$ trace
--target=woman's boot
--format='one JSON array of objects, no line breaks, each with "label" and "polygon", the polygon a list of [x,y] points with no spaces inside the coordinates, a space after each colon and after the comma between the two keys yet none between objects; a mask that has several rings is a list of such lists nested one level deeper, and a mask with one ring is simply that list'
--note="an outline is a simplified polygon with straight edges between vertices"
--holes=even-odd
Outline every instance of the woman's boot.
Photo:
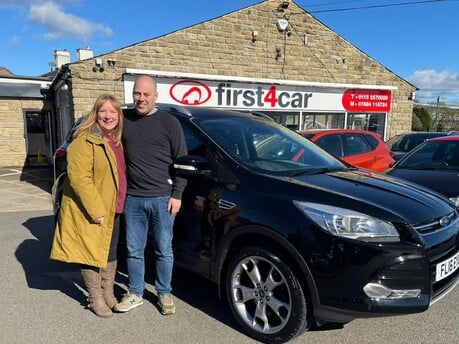
[{"label": "woman's boot", "polygon": [[110,309],[113,309],[118,302],[118,301],[114,295],[114,284],[117,266],[117,260],[108,262],[106,267],[101,269],[101,285],[105,302]]},{"label": "woman's boot", "polygon": [[89,269],[80,269],[89,295],[88,301],[90,302],[89,307],[96,315],[103,318],[107,318],[112,316],[113,314],[111,310],[107,305],[104,298],[102,289],[101,284],[101,274],[98,269],[94,268],[97,270]]}]

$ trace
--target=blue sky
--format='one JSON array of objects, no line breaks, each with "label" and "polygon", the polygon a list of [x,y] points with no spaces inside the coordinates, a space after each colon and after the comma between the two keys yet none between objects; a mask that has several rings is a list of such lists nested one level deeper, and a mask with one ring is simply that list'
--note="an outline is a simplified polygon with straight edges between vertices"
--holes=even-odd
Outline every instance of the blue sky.
[{"label": "blue sky", "polygon": [[[76,49],[90,47],[98,55],[177,30],[262,2],[261,0],[233,0],[229,1],[203,0],[168,0],[163,4],[149,0],[123,1],[79,0],[0,0],[0,67],[6,67],[15,75],[38,76],[51,70],[48,64],[54,60],[54,51],[66,49],[71,53],[71,60],[75,61]],[[421,102],[435,102],[439,96],[441,102],[459,106],[459,0],[296,0],[295,3],[313,15],[324,24],[387,68],[419,88],[416,97]]]}]

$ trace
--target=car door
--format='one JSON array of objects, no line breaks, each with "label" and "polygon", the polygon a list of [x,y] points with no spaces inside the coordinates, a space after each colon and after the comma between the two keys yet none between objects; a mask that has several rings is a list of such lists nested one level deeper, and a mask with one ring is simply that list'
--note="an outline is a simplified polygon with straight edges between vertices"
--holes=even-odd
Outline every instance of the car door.
[{"label": "car door", "polygon": [[342,137],[345,155],[342,159],[353,165],[369,169],[373,169],[373,167],[377,160],[382,159],[375,154],[374,149],[376,148],[377,142],[372,144],[372,141],[364,134],[351,133],[342,134]]},{"label": "car door", "polygon": [[238,183],[236,178],[226,166],[224,160],[204,138],[197,135],[193,130],[182,123],[189,155],[197,155],[205,158],[208,163],[208,169],[211,171],[210,175],[195,175],[187,178],[187,185],[182,195],[182,204],[174,224],[174,252],[176,263],[196,272],[206,276],[210,273],[210,265],[215,259],[218,243],[226,232],[230,224],[238,217],[240,209],[231,202],[234,186]]}]

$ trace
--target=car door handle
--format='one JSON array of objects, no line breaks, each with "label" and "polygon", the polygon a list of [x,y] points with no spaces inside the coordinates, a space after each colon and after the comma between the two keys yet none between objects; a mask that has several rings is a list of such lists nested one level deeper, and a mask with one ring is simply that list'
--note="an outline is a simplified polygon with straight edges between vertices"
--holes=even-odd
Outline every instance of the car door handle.
[{"label": "car door handle", "polygon": [[228,210],[232,209],[236,207],[236,204],[232,202],[227,201],[222,199],[219,199],[217,202],[218,207],[222,209]]}]

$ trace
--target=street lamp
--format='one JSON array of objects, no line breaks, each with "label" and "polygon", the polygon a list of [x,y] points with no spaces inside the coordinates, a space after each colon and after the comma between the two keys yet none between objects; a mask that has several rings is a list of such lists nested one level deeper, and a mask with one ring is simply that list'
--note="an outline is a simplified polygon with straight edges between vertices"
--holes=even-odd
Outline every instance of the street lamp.
[{"label": "street lamp", "polygon": [[437,96],[436,105],[435,115],[434,124],[435,131],[437,131],[438,127],[438,111],[440,96]]}]

